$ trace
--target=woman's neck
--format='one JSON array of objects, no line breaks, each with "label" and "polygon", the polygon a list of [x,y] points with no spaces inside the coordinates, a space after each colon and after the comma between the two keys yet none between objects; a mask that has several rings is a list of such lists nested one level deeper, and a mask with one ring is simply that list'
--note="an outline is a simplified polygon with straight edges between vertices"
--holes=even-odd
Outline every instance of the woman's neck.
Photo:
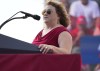
[{"label": "woman's neck", "polygon": [[58,23],[56,24],[54,23],[46,23],[44,29],[51,29],[55,28],[59,26],[62,26]]},{"label": "woman's neck", "polygon": [[43,37],[45,35],[52,30],[63,25],[57,24],[55,24],[57,25],[49,26],[46,25],[43,30],[42,35]]}]

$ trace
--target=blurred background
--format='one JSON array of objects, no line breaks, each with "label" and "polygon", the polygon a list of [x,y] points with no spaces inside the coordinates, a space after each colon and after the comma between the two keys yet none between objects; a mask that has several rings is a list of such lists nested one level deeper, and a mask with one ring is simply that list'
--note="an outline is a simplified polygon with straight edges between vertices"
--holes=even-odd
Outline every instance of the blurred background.
[{"label": "blurred background", "polygon": [[[67,29],[69,29],[69,30],[73,37],[73,49],[72,52],[73,54],[81,54],[81,55],[84,55],[84,57],[82,56],[82,65],[81,65],[81,71],[100,71],[100,51],[99,50],[97,51],[97,48],[100,48],[100,0],[58,0],[60,1],[63,2],[64,5],[65,5],[66,9],[69,14],[70,17],[70,20],[71,20],[71,25]],[[90,55],[91,59],[88,59],[89,57],[88,55],[89,53],[87,54],[87,50],[89,50],[90,49],[90,52],[92,52],[92,51],[96,53],[99,52],[98,54],[96,54],[96,55],[98,55],[98,56],[95,56],[95,54],[92,54]],[[96,61],[96,58],[99,59],[98,62],[95,62],[93,64],[92,59],[93,61]],[[87,60],[87,62],[84,61]],[[92,37],[91,39],[90,37]],[[98,40],[96,40],[97,38]],[[96,45],[98,45],[96,46]],[[87,55],[85,56],[85,55]],[[99,56],[99,58],[98,57]],[[95,57],[97,57],[95,58]],[[84,38],[83,37],[84,37]],[[81,39],[82,39],[82,40]],[[84,53],[83,52],[84,52]],[[91,62],[90,61],[91,61]]]},{"label": "blurred background", "polygon": [[[0,28],[0,33],[16,38],[27,42],[31,43],[36,35],[42,28],[42,22],[43,24],[42,19],[42,18],[41,14],[42,15],[41,13],[44,5],[44,1],[42,0],[0,0],[0,10],[1,8],[0,15],[0,25],[5,21],[16,13],[20,11],[23,11],[34,15],[38,14],[37,15],[41,16],[41,17],[41,19],[39,21],[34,19],[31,17],[29,17],[25,19],[15,19],[5,24],[2,28],[1,30]],[[14,16],[15,17],[21,17],[25,15],[26,14],[19,13]]]},{"label": "blurred background", "polygon": [[[32,14],[36,14],[40,16],[41,16],[41,19],[38,21],[30,17],[26,19],[19,19],[8,22],[7,24],[0,29],[0,33],[16,38],[24,41],[27,42],[31,43],[32,42],[34,38],[37,34],[42,28],[43,20],[42,21],[42,15],[41,13],[43,9],[45,2],[49,0],[7,0],[0,0],[0,10],[1,8],[0,17],[0,24],[1,24],[13,15],[19,11],[24,11]],[[75,54],[80,54],[80,39],[84,36],[89,36],[96,37],[100,36],[100,0],[57,0],[60,1],[64,4],[69,15],[71,21],[71,25],[69,25],[67,29],[69,30],[72,35],[73,39],[73,48],[72,53]],[[100,71],[100,63],[92,64],[86,64],[82,63],[81,66],[81,71]],[[25,14],[19,13],[14,17],[18,16],[22,16]],[[100,46],[100,41],[99,44]]]}]

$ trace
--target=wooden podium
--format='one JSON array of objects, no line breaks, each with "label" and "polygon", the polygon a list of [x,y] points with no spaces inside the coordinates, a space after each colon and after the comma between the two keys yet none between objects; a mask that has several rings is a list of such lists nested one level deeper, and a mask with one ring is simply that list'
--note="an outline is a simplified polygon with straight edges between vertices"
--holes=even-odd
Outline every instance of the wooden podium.
[{"label": "wooden podium", "polygon": [[25,42],[11,37],[1,34],[0,35],[0,54],[13,54],[20,53],[18,54],[25,53],[41,53],[39,50],[38,46]]},{"label": "wooden podium", "polygon": [[9,37],[2,34],[0,34],[0,71],[81,71],[81,59],[80,55],[76,54],[65,55],[59,54],[41,54],[41,52],[40,52],[38,47],[35,45],[25,42]]},{"label": "wooden podium", "polygon": [[63,55],[49,54],[0,54],[0,71],[81,71],[81,60],[80,55],[76,54],[67,55]]}]

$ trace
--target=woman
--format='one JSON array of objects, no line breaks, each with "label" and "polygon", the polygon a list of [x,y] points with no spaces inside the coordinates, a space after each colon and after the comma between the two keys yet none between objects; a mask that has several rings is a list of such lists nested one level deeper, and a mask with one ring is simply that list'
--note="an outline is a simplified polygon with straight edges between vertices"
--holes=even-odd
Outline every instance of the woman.
[{"label": "woman", "polygon": [[44,21],[44,26],[43,30],[40,31],[32,43],[38,45],[40,49],[40,51],[44,54],[49,53],[47,52],[52,52],[54,54],[71,54],[72,44],[72,37],[68,31],[67,32],[66,27],[69,25],[70,21],[69,23],[69,18],[65,9],[63,5],[62,4],[62,3],[54,1],[49,1],[48,3],[47,1],[45,8],[42,13]]}]

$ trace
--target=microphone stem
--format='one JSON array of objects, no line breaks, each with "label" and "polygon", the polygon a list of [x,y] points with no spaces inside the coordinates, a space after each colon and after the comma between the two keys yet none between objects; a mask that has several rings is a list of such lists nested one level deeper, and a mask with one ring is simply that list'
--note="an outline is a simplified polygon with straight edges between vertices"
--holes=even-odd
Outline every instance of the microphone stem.
[{"label": "microphone stem", "polygon": [[28,17],[25,17],[27,16],[19,17],[12,18],[14,15],[11,17],[11,20],[10,18],[0,25],[0,29],[8,22],[14,19],[24,19]]},{"label": "microphone stem", "polygon": [[16,13],[8,19],[8,20],[15,16],[16,14],[20,13],[20,11]]}]

